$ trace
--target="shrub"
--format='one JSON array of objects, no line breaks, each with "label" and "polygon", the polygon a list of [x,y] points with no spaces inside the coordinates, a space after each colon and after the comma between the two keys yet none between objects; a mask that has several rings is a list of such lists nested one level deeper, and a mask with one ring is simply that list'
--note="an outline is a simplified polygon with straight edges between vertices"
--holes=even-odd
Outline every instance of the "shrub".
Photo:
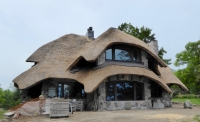
[{"label": "shrub", "polygon": [[193,119],[198,121],[199,122],[200,122],[200,115],[196,115]]}]

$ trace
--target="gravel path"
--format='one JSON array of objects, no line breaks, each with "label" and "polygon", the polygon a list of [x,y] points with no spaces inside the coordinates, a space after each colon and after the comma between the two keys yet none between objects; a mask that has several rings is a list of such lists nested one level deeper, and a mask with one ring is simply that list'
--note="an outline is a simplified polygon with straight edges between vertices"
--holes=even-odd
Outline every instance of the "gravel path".
[{"label": "gravel path", "polygon": [[197,122],[193,120],[193,117],[198,114],[200,114],[200,107],[193,107],[193,109],[184,109],[183,106],[179,105],[175,105],[171,108],[162,109],[158,109],[132,110],[123,110],[111,111],[91,112],[87,111],[83,112],[75,112],[68,117],[54,118],[51,119],[47,116],[37,116],[33,117],[21,116],[20,115],[18,119],[14,119],[11,121],[16,122]]}]

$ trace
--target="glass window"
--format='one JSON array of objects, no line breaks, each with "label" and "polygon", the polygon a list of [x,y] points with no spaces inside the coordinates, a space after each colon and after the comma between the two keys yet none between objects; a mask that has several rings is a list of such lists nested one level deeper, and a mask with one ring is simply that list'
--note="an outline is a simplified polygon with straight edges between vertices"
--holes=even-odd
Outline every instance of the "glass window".
[{"label": "glass window", "polygon": [[127,45],[118,45],[120,44],[111,46],[105,51],[106,55],[107,56],[105,56],[107,60],[113,60],[122,61],[126,61],[139,62],[141,60],[139,50],[138,48]]},{"label": "glass window", "polygon": [[112,83],[107,83],[107,95],[106,99],[107,101],[111,101],[115,100],[114,89],[114,84]]},{"label": "glass window", "polygon": [[138,58],[137,54],[137,50],[133,50],[133,61],[136,62],[137,60],[137,56]]},{"label": "glass window", "polygon": [[136,83],[135,86],[137,92],[136,93],[136,100],[143,100],[143,84]]},{"label": "glass window", "polygon": [[71,91],[71,87],[69,85],[65,84],[64,85],[64,98],[69,98],[70,96]]},{"label": "glass window", "polygon": [[62,96],[62,84],[58,84],[58,88],[57,92],[58,91],[57,95],[60,99]]},{"label": "glass window", "polygon": [[131,47],[119,46],[115,46],[115,60],[129,61],[131,61],[130,48]]},{"label": "glass window", "polygon": [[[106,99],[108,101],[113,101],[117,100],[115,101],[130,100],[143,100],[143,84],[141,83],[129,82],[125,82],[121,81],[119,82],[107,82],[106,85],[107,85],[106,94],[107,94]],[[136,96],[134,98],[134,91]]]},{"label": "glass window", "polygon": [[117,93],[117,100],[133,100],[133,94],[134,96],[133,91],[133,84],[131,83],[116,83]]},{"label": "glass window", "polygon": [[107,49],[106,52],[106,59],[108,60],[112,60],[112,49]]},{"label": "glass window", "polygon": [[162,97],[162,87],[156,83],[152,81],[151,84],[151,97]]},{"label": "glass window", "polygon": [[61,97],[66,98],[72,99],[74,98],[78,99],[79,98],[85,98],[86,96],[84,89],[84,86],[81,84],[77,82],[70,82],[66,83],[59,83],[57,89],[57,95],[59,98],[63,98]]}]

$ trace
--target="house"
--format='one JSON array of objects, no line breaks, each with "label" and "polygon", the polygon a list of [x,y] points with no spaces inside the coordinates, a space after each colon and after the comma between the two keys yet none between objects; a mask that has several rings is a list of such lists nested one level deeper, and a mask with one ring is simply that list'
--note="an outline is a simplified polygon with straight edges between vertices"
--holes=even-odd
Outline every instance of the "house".
[{"label": "house", "polygon": [[124,109],[129,103],[132,108],[152,108],[153,103],[159,100],[166,107],[171,105],[170,93],[172,92],[169,87],[174,84],[180,86],[183,90],[188,91],[187,87],[174,75],[169,67],[157,56],[158,48],[157,41],[153,41],[148,44],[115,28],[110,28],[98,37],[94,39],[94,32],[91,26],[87,31],[86,37],[84,36],[73,34],[68,34],[61,37],[42,46],[33,53],[26,61],[35,63],[32,67],[18,76],[13,81],[15,86],[22,90],[22,100],[26,100],[30,98],[36,98],[42,94],[45,98],[51,97],[57,97],[69,99],[80,99],[86,101],[88,109],[92,107],[95,101],[99,110],[107,110]]}]

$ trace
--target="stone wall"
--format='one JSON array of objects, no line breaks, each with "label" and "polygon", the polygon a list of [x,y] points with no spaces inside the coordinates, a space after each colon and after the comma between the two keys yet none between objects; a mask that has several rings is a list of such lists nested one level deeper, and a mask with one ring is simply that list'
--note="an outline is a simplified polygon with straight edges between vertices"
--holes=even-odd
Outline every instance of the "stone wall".
[{"label": "stone wall", "polygon": [[141,51],[141,57],[142,61],[140,62],[143,62],[145,67],[148,67],[148,58],[147,60],[148,53],[146,51],[142,50]]},{"label": "stone wall", "polygon": [[96,60],[97,65],[103,64],[105,61],[105,52],[102,52],[98,57],[97,62]]}]

